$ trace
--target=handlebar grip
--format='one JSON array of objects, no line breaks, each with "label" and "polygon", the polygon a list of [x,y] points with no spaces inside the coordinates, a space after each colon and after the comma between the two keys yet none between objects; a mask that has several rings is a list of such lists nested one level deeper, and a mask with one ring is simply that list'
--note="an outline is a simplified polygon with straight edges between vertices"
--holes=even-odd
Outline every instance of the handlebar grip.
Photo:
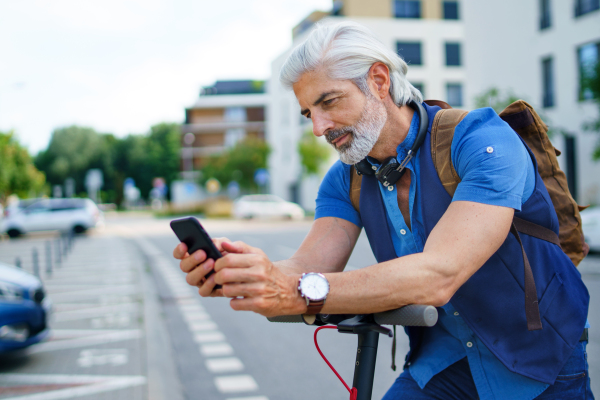
[{"label": "handlebar grip", "polygon": [[270,322],[289,323],[304,323],[304,321],[302,317],[302,315],[283,315],[285,316],[281,316],[267,317],[267,318]]},{"label": "handlebar grip", "polygon": [[438,313],[436,307],[425,305],[408,305],[401,308],[374,314],[374,318],[375,322],[381,325],[392,325],[415,326],[420,326],[431,327],[435,325],[438,319]]}]

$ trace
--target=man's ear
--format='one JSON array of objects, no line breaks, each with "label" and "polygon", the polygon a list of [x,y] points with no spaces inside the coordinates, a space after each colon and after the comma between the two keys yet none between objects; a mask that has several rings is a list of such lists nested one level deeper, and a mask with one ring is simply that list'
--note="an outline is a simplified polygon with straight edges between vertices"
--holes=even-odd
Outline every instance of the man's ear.
[{"label": "man's ear", "polygon": [[384,63],[380,62],[375,62],[371,67],[368,74],[369,78],[369,85],[372,91],[381,99],[383,99],[387,96],[389,96],[390,80],[389,69]]}]

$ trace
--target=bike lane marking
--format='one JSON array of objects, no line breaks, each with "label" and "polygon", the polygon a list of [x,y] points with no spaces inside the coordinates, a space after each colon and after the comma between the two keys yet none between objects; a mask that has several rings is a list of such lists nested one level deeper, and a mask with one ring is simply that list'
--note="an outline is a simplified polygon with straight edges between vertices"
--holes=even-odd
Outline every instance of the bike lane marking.
[{"label": "bike lane marking", "polygon": [[[178,309],[186,322],[195,342],[199,344],[199,353],[206,358],[205,365],[208,370],[215,374],[214,383],[218,390],[223,394],[251,392],[259,390],[258,384],[250,374],[236,375],[221,375],[229,373],[243,371],[245,367],[240,359],[234,356],[234,351],[231,345],[227,343],[225,335],[218,330],[218,326],[210,317],[200,302],[199,295],[193,296],[190,286],[186,284],[183,274],[177,269],[173,268],[173,261],[166,257],[147,240],[138,236],[135,239],[140,247],[151,257],[156,268],[176,301]],[[253,396],[251,397],[240,397],[236,400],[270,400],[264,396]]]}]

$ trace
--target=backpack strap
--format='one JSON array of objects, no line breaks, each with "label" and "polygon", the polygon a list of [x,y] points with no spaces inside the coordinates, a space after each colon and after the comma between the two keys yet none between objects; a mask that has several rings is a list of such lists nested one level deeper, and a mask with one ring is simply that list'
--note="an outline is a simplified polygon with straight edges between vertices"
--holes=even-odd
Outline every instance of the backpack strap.
[{"label": "backpack strap", "polygon": [[442,184],[452,198],[455,191],[461,180],[452,164],[451,155],[451,146],[455,128],[464,118],[469,112],[457,109],[441,109],[435,116],[431,131],[431,154],[434,165]]},{"label": "backpack strap", "polygon": [[356,211],[360,213],[360,197],[362,181],[362,175],[359,175],[355,167],[351,165],[350,172],[350,188],[349,195],[351,203]]}]

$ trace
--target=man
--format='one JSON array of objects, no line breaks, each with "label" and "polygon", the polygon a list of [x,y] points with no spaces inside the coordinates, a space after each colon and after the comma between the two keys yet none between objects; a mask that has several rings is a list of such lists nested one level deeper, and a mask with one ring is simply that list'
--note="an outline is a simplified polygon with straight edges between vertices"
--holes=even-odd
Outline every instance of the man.
[{"label": "man", "polygon": [[[253,311],[266,316],[311,313],[344,314],[368,314],[397,308],[409,304],[428,304],[438,307],[440,319],[433,329],[408,330],[412,347],[403,371],[384,399],[475,399],[592,398],[585,356],[586,340],[579,341],[586,322],[588,295],[574,266],[558,246],[536,239],[526,241],[525,249],[538,258],[536,273],[543,329],[529,331],[523,308],[522,252],[509,232],[515,211],[537,220],[556,220],[556,215],[530,155],[520,139],[491,109],[474,110],[455,128],[451,160],[461,179],[451,202],[438,202],[439,178],[430,172],[431,156],[421,147],[406,166],[408,171],[393,186],[377,183],[364,199],[381,199],[386,210],[380,221],[360,218],[376,205],[364,204],[361,192],[360,214],[353,208],[349,196],[350,166],[366,159],[375,171],[392,157],[402,162],[416,139],[420,117],[408,103],[423,101],[420,93],[406,80],[407,64],[362,26],[352,23],[319,26],[289,57],[282,69],[280,80],[295,91],[303,115],[312,120],[314,135],[324,137],[339,152],[341,160],[329,170],[320,188],[314,225],[296,253],[288,260],[272,263],[260,249],[226,239],[214,240],[226,255],[215,263],[200,250],[190,256],[182,243],[174,251],[190,285],[198,286],[201,296],[230,296],[232,309]],[[368,234],[374,252],[393,252],[392,259],[359,270],[342,272],[364,224],[391,238],[386,249]],[[430,128],[438,107],[425,106]],[[540,283],[538,269],[549,271],[549,279]],[[217,272],[205,280],[205,274],[213,269]],[[518,261],[521,269],[517,277],[514,266]],[[218,283],[223,289],[213,290]]]}]

